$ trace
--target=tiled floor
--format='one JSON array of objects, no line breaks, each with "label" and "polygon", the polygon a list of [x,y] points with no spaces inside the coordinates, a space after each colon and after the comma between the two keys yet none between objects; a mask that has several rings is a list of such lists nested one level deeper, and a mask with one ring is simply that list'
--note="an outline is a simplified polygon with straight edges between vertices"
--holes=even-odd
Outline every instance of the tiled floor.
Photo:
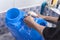
[{"label": "tiled floor", "polygon": [[9,33],[6,33],[2,35],[0,35],[0,40],[15,40],[15,38],[11,35],[10,31]]},{"label": "tiled floor", "polygon": [[[15,39],[6,27],[5,22],[5,13],[0,13],[0,40],[15,40]],[[40,13],[40,6],[36,6],[38,7],[35,7],[23,9],[22,10],[26,12],[31,11],[33,11],[37,13]],[[50,11],[51,12],[50,14],[49,15],[53,16],[51,15],[55,16],[52,14],[51,13],[52,13],[54,12]],[[45,13],[46,13],[46,12],[45,11]]]}]

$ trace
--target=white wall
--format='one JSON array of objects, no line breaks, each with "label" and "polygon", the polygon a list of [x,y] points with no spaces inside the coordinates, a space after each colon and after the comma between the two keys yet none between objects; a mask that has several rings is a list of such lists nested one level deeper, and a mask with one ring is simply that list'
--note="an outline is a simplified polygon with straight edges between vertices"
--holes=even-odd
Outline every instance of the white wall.
[{"label": "white wall", "polygon": [[14,5],[14,0],[0,0],[0,12],[3,12],[13,7]]},{"label": "white wall", "polygon": [[46,0],[0,0],[0,12],[3,12],[13,7],[20,8],[31,7],[32,6],[41,5],[43,1],[44,2]]},{"label": "white wall", "polygon": [[41,1],[43,0],[15,0],[15,7],[18,8],[24,8],[33,6],[40,5],[41,5],[41,3],[45,0]]}]

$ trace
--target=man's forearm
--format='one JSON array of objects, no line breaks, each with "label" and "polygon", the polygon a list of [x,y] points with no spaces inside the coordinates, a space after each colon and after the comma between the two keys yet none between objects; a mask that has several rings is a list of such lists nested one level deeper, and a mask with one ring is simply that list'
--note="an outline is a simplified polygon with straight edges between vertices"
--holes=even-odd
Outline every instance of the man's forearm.
[{"label": "man's forearm", "polygon": [[41,34],[42,34],[45,27],[46,26],[42,26],[35,22],[31,23],[31,26],[35,29]]},{"label": "man's forearm", "polygon": [[56,23],[58,22],[58,17],[46,16],[44,19],[48,21],[50,21]]},{"label": "man's forearm", "polygon": [[46,20],[52,22],[56,23],[57,21],[58,23],[58,17],[47,16],[39,15],[39,17],[41,17]]}]

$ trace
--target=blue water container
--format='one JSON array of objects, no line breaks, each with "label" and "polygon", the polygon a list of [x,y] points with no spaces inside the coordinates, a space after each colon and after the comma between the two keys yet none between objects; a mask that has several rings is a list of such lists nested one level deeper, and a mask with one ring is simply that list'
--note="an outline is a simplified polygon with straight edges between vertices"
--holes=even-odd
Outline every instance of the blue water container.
[{"label": "blue water container", "polygon": [[[44,40],[44,39],[39,33],[39,32],[32,28],[30,28],[25,24],[23,20],[26,13],[25,12],[20,10],[16,8],[11,8],[13,9],[9,9],[6,13],[5,21],[8,29],[9,29],[12,34],[16,39],[17,40]],[[37,23],[41,25],[46,26],[47,22],[41,18],[34,18],[34,19]]]}]

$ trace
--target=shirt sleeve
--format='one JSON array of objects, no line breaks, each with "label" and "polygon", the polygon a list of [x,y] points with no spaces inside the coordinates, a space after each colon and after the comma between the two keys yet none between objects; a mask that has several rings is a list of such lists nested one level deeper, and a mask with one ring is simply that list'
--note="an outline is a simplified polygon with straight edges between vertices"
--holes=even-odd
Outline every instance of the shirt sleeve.
[{"label": "shirt sleeve", "polygon": [[56,30],[56,28],[52,28],[46,27],[43,31],[43,35],[45,39],[46,40],[52,39],[51,38],[55,32]]}]

